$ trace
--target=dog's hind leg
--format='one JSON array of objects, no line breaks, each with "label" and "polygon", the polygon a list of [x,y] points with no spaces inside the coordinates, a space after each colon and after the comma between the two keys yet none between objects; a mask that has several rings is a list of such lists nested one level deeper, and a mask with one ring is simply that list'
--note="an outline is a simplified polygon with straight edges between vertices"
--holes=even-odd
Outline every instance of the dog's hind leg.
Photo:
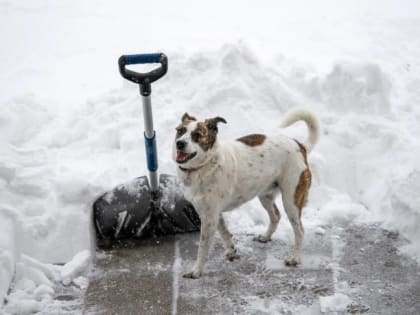
[{"label": "dog's hind leg", "polygon": [[259,199],[262,205],[267,212],[269,216],[270,222],[266,232],[264,235],[259,235],[254,238],[254,240],[265,243],[271,240],[271,236],[276,230],[280,220],[281,216],[279,211],[275,203],[275,193],[271,191],[266,193],[259,196]]},{"label": "dog's hind leg", "polygon": [[286,189],[282,192],[282,196],[284,208],[291,224],[294,232],[295,242],[294,248],[292,253],[285,261],[286,266],[297,266],[300,262],[300,254],[303,241],[304,233],[303,226],[301,220],[301,208],[299,208],[295,201],[295,189]]},{"label": "dog's hind leg", "polygon": [[221,212],[219,219],[218,226],[218,230],[223,240],[226,251],[226,258],[230,261],[241,258],[239,256],[232,240],[232,235],[229,231],[225,223],[223,216]]},{"label": "dog's hind leg", "polygon": [[292,254],[284,261],[287,266],[297,266],[300,262],[300,253],[303,241],[304,233],[303,224],[302,226],[301,217],[303,208],[306,204],[311,184],[311,173],[309,168],[304,169],[299,172],[299,169],[288,168],[290,171],[288,175],[282,183],[282,196],[284,208],[294,231],[295,243]]}]

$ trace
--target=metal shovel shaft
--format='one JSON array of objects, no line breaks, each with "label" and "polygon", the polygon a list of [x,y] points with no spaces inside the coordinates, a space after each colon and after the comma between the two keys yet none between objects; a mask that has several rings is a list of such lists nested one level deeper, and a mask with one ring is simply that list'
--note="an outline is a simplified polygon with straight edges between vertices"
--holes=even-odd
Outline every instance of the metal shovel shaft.
[{"label": "metal shovel shaft", "polygon": [[157,170],[158,168],[158,164],[156,144],[156,134],[154,130],[153,123],[153,119],[151,103],[151,98],[150,94],[146,96],[142,96],[143,111],[145,131],[144,134],[145,138],[146,154],[147,161],[149,173],[149,178],[151,190],[152,192],[156,192],[159,188],[158,179],[158,174]]}]

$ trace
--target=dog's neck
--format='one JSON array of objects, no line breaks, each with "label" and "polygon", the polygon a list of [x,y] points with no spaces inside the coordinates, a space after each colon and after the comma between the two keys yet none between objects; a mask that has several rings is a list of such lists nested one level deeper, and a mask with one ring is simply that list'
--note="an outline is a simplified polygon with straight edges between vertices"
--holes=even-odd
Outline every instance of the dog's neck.
[{"label": "dog's neck", "polygon": [[193,167],[184,167],[180,165],[178,166],[179,170],[180,170],[184,173],[189,177],[190,175],[195,173],[200,170],[207,167],[207,166],[214,165],[217,163],[217,156],[211,156],[211,157],[205,160],[201,165]]},{"label": "dog's neck", "polygon": [[184,172],[188,174],[189,175],[199,170],[206,165],[201,165],[201,166],[190,168],[185,168],[181,166],[179,166],[179,169]]}]

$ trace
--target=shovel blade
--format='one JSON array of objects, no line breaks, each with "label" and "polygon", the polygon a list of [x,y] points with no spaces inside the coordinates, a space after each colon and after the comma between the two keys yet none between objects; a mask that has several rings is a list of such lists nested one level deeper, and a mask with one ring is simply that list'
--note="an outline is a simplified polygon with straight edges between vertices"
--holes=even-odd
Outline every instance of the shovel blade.
[{"label": "shovel blade", "polygon": [[158,236],[179,233],[198,231],[200,228],[200,219],[193,206],[184,197],[182,192],[181,185],[176,177],[164,174],[160,176],[159,185],[159,191],[155,192],[151,191],[148,180],[146,176],[140,177],[118,186],[112,190],[99,197],[93,204],[93,214],[98,246],[108,246],[110,242],[126,239],[135,239],[153,236]]},{"label": "shovel blade", "polygon": [[155,208],[157,232],[154,234],[162,235],[179,233],[192,232],[200,230],[200,219],[192,204],[184,198],[179,180],[174,176],[163,174],[160,177],[160,189],[159,193],[160,195],[158,207]]}]

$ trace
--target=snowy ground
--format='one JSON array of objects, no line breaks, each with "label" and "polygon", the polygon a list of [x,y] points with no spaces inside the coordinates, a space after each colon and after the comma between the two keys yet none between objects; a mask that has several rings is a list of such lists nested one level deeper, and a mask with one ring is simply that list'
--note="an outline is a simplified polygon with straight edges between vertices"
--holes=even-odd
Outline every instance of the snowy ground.
[{"label": "snowy ground", "polygon": [[397,246],[405,242],[397,233],[387,231],[372,225],[349,225],[347,221],[326,224],[321,228],[310,227],[305,229],[307,238],[302,254],[303,264],[298,268],[285,267],[283,262],[293,243],[291,228],[287,222],[282,222],[279,230],[272,242],[264,244],[252,240],[253,233],[234,234],[234,238],[241,257],[233,262],[226,261],[221,238],[217,238],[203,276],[198,280],[185,279],[181,276],[185,269],[194,263],[199,238],[198,233],[146,240],[134,247],[129,244],[99,255],[89,287],[85,295],[84,309],[87,314],[139,314],[256,314],[260,315],[277,314],[303,314],[307,315],[328,314],[411,314],[416,315],[420,306],[418,295],[420,288],[420,266],[413,260],[398,254]]},{"label": "snowy ground", "polygon": [[[397,231],[409,241],[398,250],[420,262],[420,163],[419,121],[420,116],[420,5],[414,1],[350,1],[346,2],[322,1],[310,4],[299,1],[270,1],[264,4],[242,1],[198,3],[189,1],[146,3],[139,1],[123,1],[118,5],[97,1],[0,1],[0,107],[0,297],[6,296],[5,312],[28,313],[50,308],[59,282],[84,288],[93,246],[90,231],[91,203],[100,193],[132,178],[146,173],[142,139],[141,108],[137,88],[120,78],[115,63],[121,53],[164,51],[169,57],[169,74],[153,86],[153,100],[160,157],[160,168],[163,173],[175,174],[170,155],[174,128],[185,111],[202,118],[217,115],[227,118],[228,125],[221,128],[220,137],[230,139],[254,132],[276,132],[282,117],[288,109],[303,105],[312,108],[320,118],[323,129],[322,139],[310,157],[315,179],[310,201],[304,215],[304,224],[314,229],[338,220],[369,223],[376,222],[389,229]],[[232,213],[232,220],[241,223],[231,228],[237,233],[249,233],[266,223],[257,201],[243,207],[242,213]],[[298,138],[306,137],[304,126],[297,126],[284,132]]]}]

